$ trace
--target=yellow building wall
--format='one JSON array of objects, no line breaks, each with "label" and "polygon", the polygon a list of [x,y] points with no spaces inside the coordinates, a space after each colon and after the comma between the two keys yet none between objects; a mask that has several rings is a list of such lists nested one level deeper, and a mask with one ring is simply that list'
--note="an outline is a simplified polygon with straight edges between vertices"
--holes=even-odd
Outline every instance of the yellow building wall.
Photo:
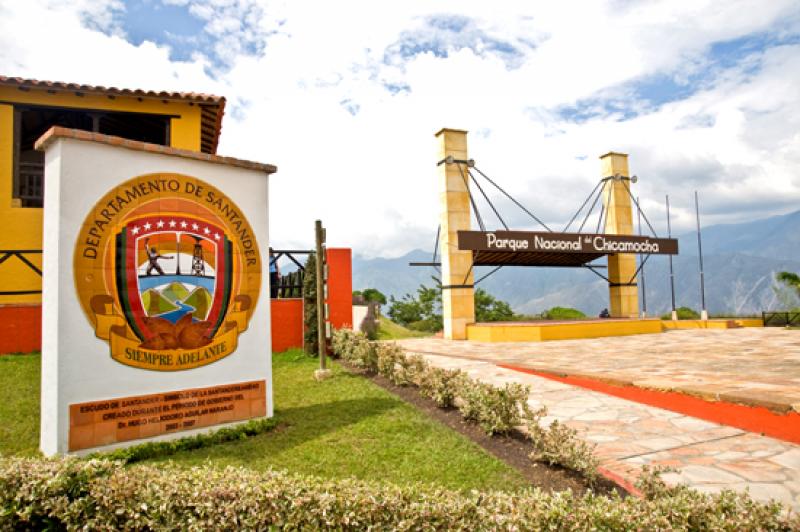
[{"label": "yellow building wall", "polygon": [[[0,87],[0,163],[0,250],[42,250],[42,209],[16,207],[13,196],[13,103],[72,108],[144,113],[180,116],[170,120],[171,146],[196,151],[201,151],[201,107],[188,102],[164,101],[157,99],[152,99],[116,96],[112,99],[104,95],[61,93],[50,94],[43,90],[22,91],[15,87]],[[9,256],[0,265],[0,292],[17,291],[41,291],[41,277],[16,256]],[[41,294],[30,294],[0,295],[0,304],[41,304]],[[22,255],[41,270],[42,254],[28,253]],[[0,251],[0,261],[7,254]]]}]

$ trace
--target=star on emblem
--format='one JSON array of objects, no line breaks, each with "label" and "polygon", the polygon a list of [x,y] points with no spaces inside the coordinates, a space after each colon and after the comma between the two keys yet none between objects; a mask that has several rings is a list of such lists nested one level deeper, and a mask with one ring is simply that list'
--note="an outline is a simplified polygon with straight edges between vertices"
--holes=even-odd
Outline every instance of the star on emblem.
[{"label": "star on emblem", "polygon": [[193,222],[192,227],[194,230],[198,230],[199,228],[198,224],[194,223]]},{"label": "star on emblem", "polygon": [[134,235],[139,233],[140,229],[138,226],[134,226],[136,227],[133,227],[132,231],[131,231]]},{"label": "star on emblem", "polygon": [[203,232],[208,235],[211,232],[207,226],[206,228],[204,228]]},{"label": "star on emblem", "polygon": [[160,228],[164,227],[164,222],[161,220],[160,219],[157,223],[157,227]]},{"label": "star on emblem", "polygon": [[214,237],[216,241],[217,240],[220,240],[220,236],[219,233],[215,233]]},{"label": "star on emblem", "polygon": [[177,224],[174,220],[170,220],[169,222],[169,226],[170,228],[174,228]]},{"label": "star on emblem", "polygon": [[181,221],[180,224],[181,228],[186,228],[187,226],[188,225],[186,221]]},{"label": "star on emblem", "polygon": [[147,223],[145,223],[143,227],[144,227],[145,230],[150,230],[152,226],[148,221]]}]

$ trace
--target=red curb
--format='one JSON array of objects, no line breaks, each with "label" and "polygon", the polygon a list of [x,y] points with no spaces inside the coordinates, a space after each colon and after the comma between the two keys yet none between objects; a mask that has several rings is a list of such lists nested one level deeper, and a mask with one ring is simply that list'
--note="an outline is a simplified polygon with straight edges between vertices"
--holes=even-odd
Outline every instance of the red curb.
[{"label": "red curb", "polygon": [[621,475],[602,467],[598,467],[598,473],[608,480],[614,483],[632,495],[641,498],[643,497],[643,493],[635,487],[634,483],[628,480]]},{"label": "red curb", "polygon": [[621,386],[583,377],[561,376],[512,365],[498,364],[499,367],[530,374],[648,405],[676,412],[697,418],[757,433],[793,443],[800,444],[800,414],[793,412],[778,414],[764,407],[755,407],[720,401],[709,401],[682,393],[651,390],[629,385]]}]

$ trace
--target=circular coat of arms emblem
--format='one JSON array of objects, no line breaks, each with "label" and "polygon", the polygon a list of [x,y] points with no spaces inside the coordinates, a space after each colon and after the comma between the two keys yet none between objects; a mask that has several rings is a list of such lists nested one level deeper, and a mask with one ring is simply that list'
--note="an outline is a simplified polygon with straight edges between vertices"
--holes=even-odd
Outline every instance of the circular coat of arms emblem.
[{"label": "circular coat of arms emblem", "polygon": [[109,343],[111,357],[121,363],[138,368],[163,371],[184,370],[210,364],[235,352],[239,334],[246,330],[257,301],[261,282],[261,259],[254,234],[242,211],[220,190],[196,178],[177,174],[151,174],[134,178],[109,191],[88,214],[81,228],[74,254],[75,283],[80,303],[99,338]]}]

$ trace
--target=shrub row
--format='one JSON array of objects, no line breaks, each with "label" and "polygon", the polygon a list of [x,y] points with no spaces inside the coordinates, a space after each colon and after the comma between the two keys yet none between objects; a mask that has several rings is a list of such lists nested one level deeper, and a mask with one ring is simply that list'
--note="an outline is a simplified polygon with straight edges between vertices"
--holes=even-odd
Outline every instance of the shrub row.
[{"label": "shrub row", "polygon": [[260,473],[243,468],[220,469],[207,466],[187,469],[138,465],[126,468],[121,462],[102,460],[0,458],[0,528],[4,530],[72,529],[95,530],[261,530],[277,528],[290,530],[325,529],[348,530],[717,530],[793,530],[800,525],[797,519],[783,515],[779,505],[754,503],[748,496],[731,492],[714,495],[699,494],[684,488],[666,488],[655,476],[641,485],[645,491],[645,498],[601,496],[589,492],[579,497],[568,491],[550,495],[534,489],[515,493],[473,491],[467,494],[443,490],[430,490],[414,486],[398,487],[353,480],[325,480],[272,471]]},{"label": "shrub row", "polygon": [[598,463],[593,453],[593,448],[578,438],[574,429],[556,422],[544,427],[541,420],[546,414],[546,408],[533,411],[528,404],[529,387],[514,383],[508,383],[503,387],[497,387],[470,378],[460,370],[449,370],[433,367],[418,355],[407,355],[395,344],[369,341],[364,334],[341,328],[333,333],[333,351],[350,365],[382,376],[399,386],[413,385],[418,387],[421,394],[433,400],[439,407],[446,408],[457,406],[465,419],[478,424],[487,434],[506,435],[518,426],[525,426],[532,443],[531,459],[579,471],[590,481],[596,480]]}]

